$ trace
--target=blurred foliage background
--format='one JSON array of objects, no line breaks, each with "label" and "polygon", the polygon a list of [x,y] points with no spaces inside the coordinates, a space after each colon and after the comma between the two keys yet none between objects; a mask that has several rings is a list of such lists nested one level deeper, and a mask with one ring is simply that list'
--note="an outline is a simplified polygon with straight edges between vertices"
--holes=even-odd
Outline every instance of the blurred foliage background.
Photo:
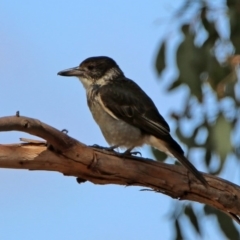
[{"label": "blurred foliage background", "polygon": [[[179,74],[175,80],[169,82],[166,90],[171,94],[177,89],[184,88],[186,96],[181,112],[172,112],[171,116],[176,124],[175,134],[186,147],[185,153],[190,159],[194,156],[200,155],[206,171],[215,175],[220,175],[224,172],[231,181],[231,174],[236,174],[236,169],[226,169],[228,161],[235,161],[239,170],[240,154],[240,0],[227,0],[226,2],[201,0],[186,0],[181,8],[177,10],[159,47],[155,63],[155,67],[159,76],[159,80],[168,66],[168,57],[174,55],[176,68]],[[196,233],[196,237],[201,238],[206,227],[203,222],[205,217],[214,216],[222,233],[223,239],[240,239],[240,229],[232,219],[220,212],[207,206],[197,207],[195,203],[182,203],[176,202],[169,211],[169,215],[175,228],[175,239],[189,239],[185,236],[184,228],[193,228]],[[182,40],[174,50],[170,43],[176,33]],[[152,149],[153,153],[157,159],[165,160],[166,156]],[[189,218],[189,224],[187,227],[183,219]],[[196,155],[189,156],[193,151]],[[235,183],[239,185],[239,181]]]}]

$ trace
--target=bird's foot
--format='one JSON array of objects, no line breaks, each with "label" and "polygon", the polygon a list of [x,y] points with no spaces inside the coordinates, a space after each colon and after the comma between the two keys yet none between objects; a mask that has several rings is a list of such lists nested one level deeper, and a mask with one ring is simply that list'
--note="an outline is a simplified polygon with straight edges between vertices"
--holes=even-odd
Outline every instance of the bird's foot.
[{"label": "bird's foot", "polygon": [[125,152],[121,153],[119,153],[120,155],[125,156],[133,156],[139,154],[141,156],[142,156],[141,152],[137,151],[130,151],[133,149],[127,149]]},{"label": "bird's foot", "polygon": [[100,146],[96,144],[89,146],[90,147],[99,149],[108,151],[112,152],[116,152],[113,150],[118,147],[117,146],[105,147]]},{"label": "bird's foot", "polygon": [[118,148],[119,147],[115,145],[110,147],[103,147],[96,144],[88,146],[94,148],[96,148],[102,150],[104,150],[115,153],[120,156],[124,157],[125,156],[127,157],[128,155],[128,157],[137,155],[138,153],[141,157],[142,156],[141,152],[137,151],[132,151],[131,152],[132,148],[126,150],[125,152],[121,153],[115,151],[114,149]]}]

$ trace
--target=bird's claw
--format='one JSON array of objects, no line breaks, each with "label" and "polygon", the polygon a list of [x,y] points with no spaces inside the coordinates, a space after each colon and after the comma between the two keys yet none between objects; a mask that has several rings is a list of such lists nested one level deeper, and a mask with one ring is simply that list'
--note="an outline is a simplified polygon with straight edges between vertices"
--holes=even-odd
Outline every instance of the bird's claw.
[{"label": "bird's claw", "polygon": [[142,156],[141,152],[137,151],[133,151],[132,153],[132,151],[128,149],[129,150],[124,151],[126,152],[120,153],[120,155],[125,156],[133,156],[139,154],[141,156]]},{"label": "bird's claw", "polygon": [[127,152],[126,150],[123,154],[127,156],[132,156],[140,154],[138,155],[142,156],[142,154],[138,151],[136,151],[132,152],[127,150]]},{"label": "bird's claw", "polygon": [[139,154],[141,156],[142,156],[141,152],[137,151],[132,151],[134,152],[130,151],[133,149],[127,149],[125,152],[121,153],[115,151],[114,149],[118,147],[119,146],[103,147],[96,144],[88,146],[94,148],[96,148],[102,150],[104,150],[115,153],[120,156],[124,157],[125,156],[133,156]]},{"label": "bird's claw", "polygon": [[95,148],[108,151],[112,152],[116,152],[113,150],[117,147],[114,146],[110,147],[106,147],[100,146],[96,144],[88,146],[90,147]]},{"label": "bird's claw", "polygon": [[137,151],[133,151],[135,152],[130,152],[130,155],[138,155],[139,154],[142,158],[142,156],[141,152]]}]

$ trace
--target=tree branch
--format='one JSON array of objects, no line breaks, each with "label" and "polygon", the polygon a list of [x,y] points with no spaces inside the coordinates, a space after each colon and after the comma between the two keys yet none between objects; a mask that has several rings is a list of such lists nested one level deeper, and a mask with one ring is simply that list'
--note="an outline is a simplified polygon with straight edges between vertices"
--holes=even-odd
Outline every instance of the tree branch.
[{"label": "tree branch", "polygon": [[240,209],[240,187],[230,182],[208,174],[204,174],[205,179],[208,181],[209,187],[205,187],[182,166],[171,165],[151,160],[138,157],[123,157],[116,153],[88,147],[58,130],[35,119],[17,116],[0,118],[0,131],[10,131],[14,130],[26,132],[40,137],[46,140],[53,148],[48,148],[45,143],[35,141],[26,143],[16,144],[0,145],[0,168],[9,168],[36,170],[57,171],[65,175],[78,177],[79,183],[87,180],[97,184],[117,184],[131,186],[141,186],[146,187],[179,200],[189,200],[207,204],[220,210],[227,214],[239,223]]}]

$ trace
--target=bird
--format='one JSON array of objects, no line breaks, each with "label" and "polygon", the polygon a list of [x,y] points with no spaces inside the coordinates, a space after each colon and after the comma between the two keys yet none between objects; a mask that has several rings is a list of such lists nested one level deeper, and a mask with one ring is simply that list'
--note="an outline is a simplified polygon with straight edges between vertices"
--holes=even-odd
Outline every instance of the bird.
[{"label": "bird", "polygon": [[79,66],[60,71],[57,75],[69,77],[73,76],[78,78],[81,82],[86,91],[87,99],[87,103],[94,119],[99,126],[104,137],[112,149],[120,147],[127,148],[126,153],[130,153],[135,147],[139,147],[145,144],[149,145],[165,153],[170,157],[175,158],[193,174],[204,186],[209,185],[204,177],[184,155],[184,152],[179,144],[174,140],[170,134],[170,128],[168,124],[160,113],[152,100],[136,82],[126,77],[121,69],[118,65],[112,58],[105,56],[97,56],[95,57],[90,57],[81,62]]}]

